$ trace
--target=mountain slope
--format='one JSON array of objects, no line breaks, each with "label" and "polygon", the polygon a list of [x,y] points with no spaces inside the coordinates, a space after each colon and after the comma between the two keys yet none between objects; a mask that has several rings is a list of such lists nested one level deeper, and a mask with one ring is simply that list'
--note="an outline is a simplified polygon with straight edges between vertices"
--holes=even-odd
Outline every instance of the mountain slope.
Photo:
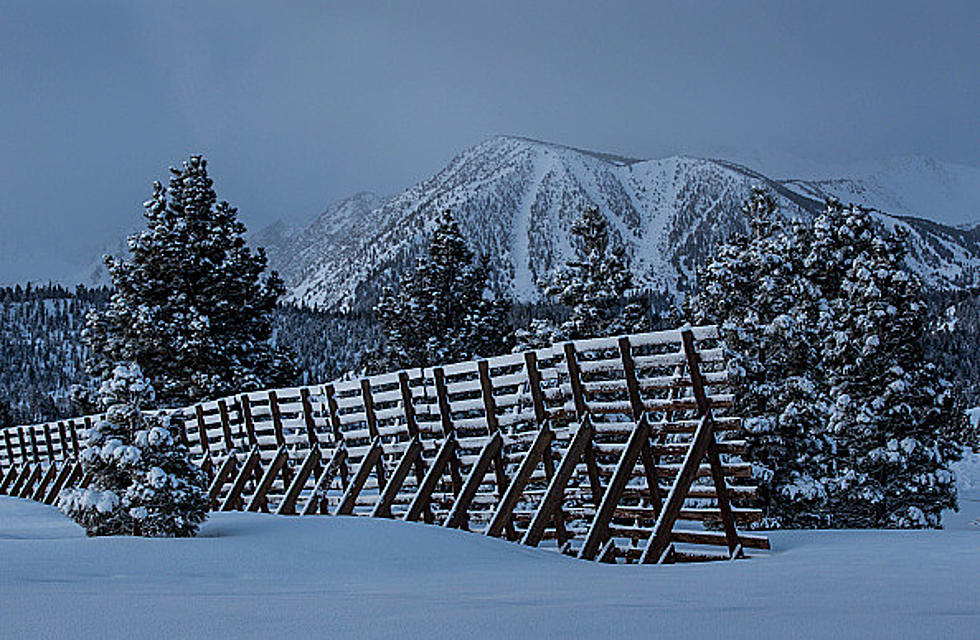
[{"label": "mountain slope", "polygon": [[[513,137],[495,137],[462,153],[438,174],[385,201],[364,193],[334,205],[308,228],[294,233],[272,250],[273,265],[284,274],[293,300],[339,309],[369,304],[381,283],[410,264],[421,250],[424,232],[440,210],[450,207],[475,249],[489,257],[496,285],[513,293],[520,300],[529,301],[540,297],[536,282],[571,256],[568,231],[574,218],[586,206],[597,206],[611,222],[615,238],[631,254],[637,279],[644,286],[677,295],[691,286],[695,269],[718,241],[745,227],[738,206],[756,184],[774,191],[787,217],[811,216],[821,208],[824,196],[835,196],[885,210],[890,201],[883,177],[877,183],[841,180],[775,180],[733,162],[678,156],[655,160],[638,160]],[[907,228],[913,241],[909,264],[933,285],[944,286],[970,276],[980,264],[980,235],[977,228],[967,231],[916,218],[879,214],[886,226]],[[906,215],[923,198],[922,191],[895,212]]]}]

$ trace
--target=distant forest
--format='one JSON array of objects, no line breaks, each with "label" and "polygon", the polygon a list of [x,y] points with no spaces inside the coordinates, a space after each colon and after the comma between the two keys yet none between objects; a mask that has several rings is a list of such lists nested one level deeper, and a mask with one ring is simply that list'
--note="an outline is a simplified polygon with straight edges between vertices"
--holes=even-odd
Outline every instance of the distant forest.
[{"label": "distant forest", "polygon": [[[78,287],[73,290],[50,284],[41,286],[31,285],[0,288],[0,426],[39,422],[71,416],[70,390],[72,385],[88,382],[84,365],[86,353],[82,340],[86,312],[106,304],[111,294],[110,289]],[[371,312],[336,313],[282,304],[277,311],[275,341],[293,348],[300,373],[299,384],[328,381],[360,368],[362,361],[376,349],[381,339],[378,326]],[[971,406],[980,405],[980,288],[970,291],[931,293],[928,300],[936,321],[935,330],[927,339],[926,348],[929,358],[942,367],[947,376],[961,387]],[[554,308],[517,306],[513,314],[515,326],[523,326],[531,316],[560,316],[563,310]]]}]

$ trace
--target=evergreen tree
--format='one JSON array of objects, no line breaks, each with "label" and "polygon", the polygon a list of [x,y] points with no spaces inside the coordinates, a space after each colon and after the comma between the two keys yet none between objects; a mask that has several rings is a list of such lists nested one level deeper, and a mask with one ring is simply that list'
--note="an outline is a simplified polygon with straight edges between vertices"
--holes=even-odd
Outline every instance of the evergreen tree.
[{"label": "evergreen tree", "polygon": [[[555,331],[545,325],[539,325],[535,332],[547,335],[547,339],[574,339],[644,331],[650,329],[650,320],[643,304],[629,297],[635,292],[628,257],[623,246],[612,242],[608,222],[595,206],[584,210],[580,218],[576,220],[571,229],[575,257],[549,282],[542,283],[545,293],[556,298],[558,302],[571,309],[570,317]],[[530,343],[533,338],[523,340]]]},{"label": "evergreen tree", "polygon": [[83,470],[90,480],[86,488],[66,488],[59,497],[59,508],[83,527],[89,536],[138,535],[150,537],[191,537],[207,517],[208,503],[205,473],[191,461],[187,447],[178,441],[178,425],[175,413],[147,417],[142,410],[143,401],[152,401],[153,390],[136,365],[123,364],[116,367],[99,389],[106,412],[104,419],[85,432],[85,447],[79,456]]},{"label": "evergreen tree", "polygon": [[276,301],[284,292],[284,285],[275,271],[263,277],[268,261],[262,248],[255,252],[246,246],[244,225],[238,220],[237,210],[224,201],[218,202],[204,157],[193,156],[179,169],[173,169],[168,189],[156,181],[152,198],[145,204],[147,229],[130,238],[130,260],[106,259],[115,289],[106,311],[89,314],[85,337],[90,350],[89,373],[96,378],[105,377],[117,361],[132,361],[138,363],[157,389],[162,404],[182,404],[230,393],[292,383],[296,375],[288,352],[270,343]]},{"label": "evergreen tree", "polygon": [[834,526],[846,527],[939,527],[942,509],[956,508],[956,487],[949,463],[959,458],[962,445],[959,436],[967,432],[966,408],[949,382],[941,378],[935,365],[925,360],[923,343],[930,321],[918,277],[902,269],[906,243],[902,234],[880,235],[867,211],[833,202],[814,224],[814,238],[808,260],[834,276],[838,294],[831,302],[833,328],[824,345],[825,362],[835,404],[829,425],[837,446],[836,471],[833,487]]},{"label": "evergreen tree", "polygon": [[427,366],[496,355],[507,351],[511,334],[508,317],[510,303],[504,297],[488,293],[488,266],[484,260],[478,260],[469,248],[450,212],[445,210],[428,241],[426,254],[418,260],[414,269],[402,276],[398,290],[385,287],[374,310],[385,338],[384,350],[371,366],[377,369],[395,369]]},{"label": "evergreen tree", "polygon": [[766,192],[757,188],[741,208],[748,221],[749,235],[737,235],[717,249],[716,254],[698,274],[698,291],[689,304],[696,323],[718,323],[729,353],[729,370],[736,397],[736,414],[745,416],[746,461],[750,462],[759,486],[759,498],[767,526],[792,527],[828,526],[826,480],[830,475],[832,444],[825,432],[829,409],[825,383],[820,374],[821,342],[826,322],[821,292],[806,275],[802,259],[808,232],[802,224],[785,231],[776,215],[776,201]]},{"label": "evergreen tree", "polygon": [[966,430],[962,401],[933,365],[924,360],[923,344],[928,318],[918,279],[903,269],[904,238],[885,234],[866,211],[832,202],[814,222],[780,229],[771,197],[756,191],[744,209],[753,233],[724,244],[699,276],[699,294],[691,301],[694,319],[720,323],[730,356],[739,412],[746,416],[748,449],[770,525],[789,527],[939,527],[941,510],[956,506],[955,488],[948,464],[957,458]]}]

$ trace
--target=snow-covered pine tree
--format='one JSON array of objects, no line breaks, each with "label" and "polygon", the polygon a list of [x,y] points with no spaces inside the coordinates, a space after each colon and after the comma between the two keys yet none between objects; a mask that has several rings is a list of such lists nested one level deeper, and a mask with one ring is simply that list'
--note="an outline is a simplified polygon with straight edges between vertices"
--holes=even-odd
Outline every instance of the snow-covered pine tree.
[{"label": "snow-covered pine tree", "polygon": [[60,509],[84,528],[89,536],[136,535],[151,537],[191,537],[207,517],[208,503],[205,473],[191,461],[187,447],[179,442],[177,430],[179,426],[173,413],[147,417],[142,410],[143,403],[153,399],[153,389],[135,364],[119,364],[102,384],[100,393],[106,412],[104,418],[85,433],[85,447],[79,456],[83,471],[91,480],[85,488],[73,487],[62,490],[58,504]]},{"label": "snow-covered pine tree", "polygon": [[967,433],[965,405],[950,383],[940,377],[937,367],[924,359],[924,337],[931,323],[919,278],[902,268],[906,242],[902,234],[883,234],[865,209],[832,202],[814,224],[814,235],[806,260],[813,270],[824,274],[823,282],[838,292],[830,303],[833,326],[823,347],[826,371],[835,403],[829,426],[836,444],[836,470],[832,494],[833,527],[940,527],[942,509],[956,508],[956,487],[949,463],[959,458],[962,445],[957,436]]},{"label": "snow-covered pine tree", "polygon": [[588,207],[573,224],[571,231],[575,257],[548,282],[542,283],[545,293],[556,298],[558,302],[570,308],[570,316],[555,333],[545,325],[537,326],[537,332],[545,331],[563,339],[574,339],[614,334],[633,333],[650,329],[650,319],[643,304],[630,296],[635,293],[628,257],[623,246],[612,241],[608,222],[596,207]]},{"label": "snow-covered pine tree", "polygon": [[414,269],[402,276],[399,289],[385,288],[374,310],[386,340],[380,358],[370,366],[379,369],[394,369],[425,366],[496,355],[507,351],[511,334],[509,326],[509,300],[488,291],[488,268],[485,260],[478,260],[468,247],[450,210],[442,213],[428,241],[426,254],[419,258]]},{"label": "snow-covered pine tree", "polygon": [[168,406],[231,393],[290,383],[296,377],[289,352],[271,344],[274,308],[285,287],[275,271],[263,277],[268,262],[262,248],[253,253],[244,240],[245,228],[231,205],[218,201],[203,156],[191,156],[180,169],[173,169],[168,189],[156,181],[152,198],[144,204],[147,229],[129,238],[130,260],[106,258],[115,290],[105,312],[91,312],[84,337],[90,349],[89,373],[95,378],[105,377],[119,361],[135,361],[158,390],[158,401]]},{"label": "snow-covered pine tree", "polygon": [[729,353],[729,369],[737,403],[736,412],[745,417],[746,460],[750,462],[758,485],[765,526],[794,527],[827,527],[827,480],[830,475],[832,444],[825,432],[829,409],[825,383],[820,372],[821,346],[827,320],[821,293],[808,276],[802,261],[809,233],[803,224],[785,228],[777,216],[775,200],[765,191],[757,188],[741,208],[749,227],[749,235],[738,234],[718,247],[713,258],[699,271],[697,293],[689,302],[691,315],[696,323],[718,323]]}]

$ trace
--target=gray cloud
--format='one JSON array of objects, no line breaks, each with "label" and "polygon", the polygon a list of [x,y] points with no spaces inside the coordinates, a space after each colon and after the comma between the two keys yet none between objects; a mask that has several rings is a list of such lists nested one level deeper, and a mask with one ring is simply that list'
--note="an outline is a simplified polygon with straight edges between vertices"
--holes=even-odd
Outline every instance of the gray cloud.
[{"label": "gray cloud", "polygon": [[194,3],[47,3],[0,2],[0,74],[0,281],[57,276],[135,224],[153,179],[166,178],[166,167],[197,151],[208,155],[220,195],[238,205],[249,225],[312,215],[332,200],[362,189],[392,193],[436,171],[458,151],[496,133],[510,133],[640,157],[754,152],[840,162],[915,152],[980,166],[977,119],[980,87],[977,3],[866,2],[774,3],[689,2],[297,3],[198,2]]}]

